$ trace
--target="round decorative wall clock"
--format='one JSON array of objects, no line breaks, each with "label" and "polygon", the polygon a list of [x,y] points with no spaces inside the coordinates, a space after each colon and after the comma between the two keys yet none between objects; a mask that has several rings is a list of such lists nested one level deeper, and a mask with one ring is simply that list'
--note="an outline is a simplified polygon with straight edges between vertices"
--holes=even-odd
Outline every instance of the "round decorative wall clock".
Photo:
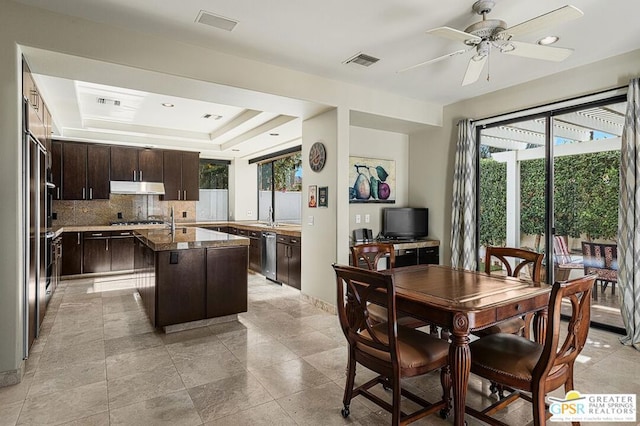
[{"label": "round decorative wall clock", "polygon": [[311,147],[309,154],[309,163],[310,167],[314,172],[318,172],[322,170],[325,165],[326,159],[326,148],[322,142],[315,142]]}]

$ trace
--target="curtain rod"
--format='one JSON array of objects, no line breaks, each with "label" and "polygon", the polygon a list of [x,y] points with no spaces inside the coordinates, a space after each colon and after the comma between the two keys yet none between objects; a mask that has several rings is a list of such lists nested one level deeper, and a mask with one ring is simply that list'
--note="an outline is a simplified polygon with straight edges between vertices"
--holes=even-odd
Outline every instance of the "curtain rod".
[{"label": "curtain rod", "polygon": [[502,120],[506,117],[515,118],[519,115],[529,115],[539,113],[546,112],[552,109],[557,109],[559,104],[560,105],[574,102],[588,98],[595,97],[609,93],[613,96],[619,91],[628,89],[628,85],[624,85],[595,92],[590,94],[577,96],[570,98],[540,105],[521,109],[519,110],[487,117],[478,119],[471,119],[471,122],[476,125],[480,124],[486,124],[493,121]]}]

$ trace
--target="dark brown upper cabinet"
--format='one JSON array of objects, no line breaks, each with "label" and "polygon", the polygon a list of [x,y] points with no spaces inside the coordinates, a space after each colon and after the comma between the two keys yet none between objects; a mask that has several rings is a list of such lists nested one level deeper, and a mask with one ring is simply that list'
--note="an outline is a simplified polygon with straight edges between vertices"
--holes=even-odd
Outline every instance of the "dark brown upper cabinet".
[{"label": "dark brown upper cabinet", "polygon": [[105,199],[109,198],[109,146],[78,143],[64,143],[62,147],[62,200],[82,200]]},{"label": "dark brown upper cabinet", "polygon": [[117,147],[111,147],[111,179],[117,181],[132,181],[163,182],[163,151],[150,149],[126,147]]},{"label": "dark brown upper cabinet", "polygon": [[52,141],[51,148],[50,156],[51,160],[51,181],[55,186],[53,194],[55,200],[59,200],[62,199],[62,154],[63,146],[62,142],[56,141]]},{"label": "dark brown upper cabinet", "polygon": [[195,152],[169,151],[164,151],[164,179],[165,193],[163,200],[199,201],[199,153]]}]

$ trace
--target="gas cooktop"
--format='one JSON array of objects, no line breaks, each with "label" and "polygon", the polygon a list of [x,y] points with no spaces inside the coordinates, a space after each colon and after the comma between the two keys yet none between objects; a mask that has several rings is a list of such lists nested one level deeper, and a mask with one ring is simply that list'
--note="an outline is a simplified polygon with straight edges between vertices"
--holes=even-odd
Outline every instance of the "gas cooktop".
[{"label": "gas cooktop", "polygon": [[160,220],[133,220],[131,221],[119,221],[111,222],[112,227],[113,226],[135,225],[147,225],[164,224],[164,222]]}]

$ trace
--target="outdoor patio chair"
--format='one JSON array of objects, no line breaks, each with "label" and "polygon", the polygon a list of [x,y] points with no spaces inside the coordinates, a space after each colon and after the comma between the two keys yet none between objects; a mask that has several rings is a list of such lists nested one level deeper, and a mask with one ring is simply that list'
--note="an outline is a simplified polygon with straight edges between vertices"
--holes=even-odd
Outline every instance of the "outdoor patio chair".
[{"label": "outdoor patio chair", "polygon": [[559,236],[557,235],[553,237],[554,251],[554,275],[555,281],[568,281],[570,273],[572,269],[583,269],[584,265],[582,259],[578,256],[572,256],[568,248],[567,240],[567,236]]},{"label": "outdoor patio chair", "polygon": [[617,281],[618,264],[617,257],[617,244],[609,244],[588,242],[582,241],[582,249],[584,260],[584,271],[585,275],[592,274],[596,274],[597,278],[594,287],[594,299],[597,300],[597,283],[600,282],[602,295],[604,293],[609,283],[611,283],[612,295],[615,295],[615,285]]}]

